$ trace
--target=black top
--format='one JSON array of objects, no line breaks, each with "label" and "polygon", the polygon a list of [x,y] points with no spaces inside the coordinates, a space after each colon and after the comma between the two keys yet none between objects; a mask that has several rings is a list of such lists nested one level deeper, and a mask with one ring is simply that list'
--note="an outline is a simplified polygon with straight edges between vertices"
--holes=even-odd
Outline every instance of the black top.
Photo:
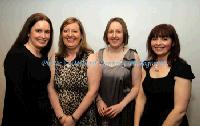
[{"label": "black top", "polygon": [[[169,72],[168,75],[162,78],[152,78],[150,75],[149,71],[151,67],[154,64],[150,61],[148,61],[144,62],[143,66],[146,72],[146,76],[143,82],[143,89],[146,96],[146,103],[145,105],[143,114],[140,122],[140,126],[161,126],[164,121],[173,108],[174,106],[174,88],[175,82],[174,77],[177,76],[182,78],[189,79],[191,80],[195,78],[192,72],[191,68],[192,67],[180,59],[179,59],[173,63]],[[180,126],[188,126],[188,123],[186,115],[185,115],[182,122]]]},{"label": "black top", "polygon": [[4,64],[4,69],[6,80],[6,92],[4,102],[4,108],[3,115],[2,126],[25,126],[23,125],[31,126],[35,126],[40,125],[47,126],[51,125],[51,119],[50,115],[51,109],[50,103],[48,98],[47,85],[50,80],[50,69],[47,63],[48,59],[46,56],[41,58],[35,57],[25,46],[20,48],[16,48],[9,51],[6,57]]}]

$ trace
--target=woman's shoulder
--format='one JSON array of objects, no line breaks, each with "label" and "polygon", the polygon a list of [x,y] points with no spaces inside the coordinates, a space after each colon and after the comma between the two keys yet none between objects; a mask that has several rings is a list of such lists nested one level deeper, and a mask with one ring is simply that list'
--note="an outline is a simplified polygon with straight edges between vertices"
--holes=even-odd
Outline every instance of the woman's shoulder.
[{"label": "woman's shoulder", "polygon": [[26,52],[25,47],[14,47],[16,48],[12,48],[8,51],[8,55],[25,55]]},{"label": "woman's shoulder", "polygon": [[128,48],[128,51],[132,53],[137,53],[137,50],[132,48]]},{"label": "woman's shoulder", "polygon": [[26,53],[25,49],[22,47],[19,47],[15,48],[11,48],[8,52],[6,56],[6,59],[11,59],[9,58],[13,59],[13,58],[17,60],[15,61],[18,61],[17,58],[24,59],[25,59]]},{"label": "woman's shoulder", "polygon": [[103,51],[107,48],[102,48],[98,50],[97,53],[103,53]]},{"label": "woman's shoulder", "polygon": [[191,65],[189,65],[186,61],[181,58],[179,58],[175,61],[174,62],[172,65],[172,69],[174,70],[172,70],[175,76],[176,76],[188,79],[194,79],[195,77],[193,73],[192,72]]},{"label": "woman's shoulder", "polygon": [[[17,47],[15,48],[11,48],[8,52],[4,61],[4,66],[5,68],[11,66],[21,66],[21,64],[25,64],[27,58],[26,57],[27,55],[25,49],[22,47]],[[14,64],[16,65],[13,65]]]},{"label": "woman's shoulder", "polygon": [[127,48],[122,49],[124,50],[125,54],[124,58],[129,59],[135,59],[135,55],[137,55],[137,51],[135,49]]},{"label": "woman's shoulder", "polygon": [[184,59],[180,58],[176,59],[172,64],[172,66],[177,69],[174,70],[186,69],[184,68],[191,67]]},{"label": "woman's shoulder", "polygon": [[57,54],[55,54],[55,60],[57,61],[63,59],[63,57]]},{"label": "woman's shoulder", "polygon": [[60,54],[55,54],[55,62],[54,60],[55,64],[56,68],[57,67],[61,65],[62,66],[66,63],[63,56],[59,55]]},{"label": "woman's shoulder", "polygon": [[135,57],[139,56],[137,50],[132,48],[127,48],[127,53],[125,54],[130,55]]}]

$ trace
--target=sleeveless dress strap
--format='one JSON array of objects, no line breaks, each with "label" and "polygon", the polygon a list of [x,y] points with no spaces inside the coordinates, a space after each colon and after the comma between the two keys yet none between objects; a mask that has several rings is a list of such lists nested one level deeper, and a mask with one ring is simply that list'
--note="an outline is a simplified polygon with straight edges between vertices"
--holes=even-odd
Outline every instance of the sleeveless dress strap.
[{"label": "sleeveless dress strap", "polygon": [[98,59],[99,57],[100,64],[101,64],[105,63],[103,61],[103,52],[105,48],[101,49],[100,48],[98,55]]}]

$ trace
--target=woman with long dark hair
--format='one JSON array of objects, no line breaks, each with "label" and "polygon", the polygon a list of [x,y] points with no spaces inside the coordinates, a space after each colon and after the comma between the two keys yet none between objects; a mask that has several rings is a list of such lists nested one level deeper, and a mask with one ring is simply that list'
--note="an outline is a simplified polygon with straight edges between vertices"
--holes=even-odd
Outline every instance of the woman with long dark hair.
[{"label": "woman with long dark hair", "polygon": [[49,18],[45,15],[41,13],[35,13],[30,16],[25,23],[15,42],[7,54],[4,63],[4,69],[6,80],[6,91],[4,103],[4,108],[3,115],[2,126],[35,126],[39,125],[46,126],[51,126],[52,124],[51,111],[52,113],[50,102],[48,98],[47,86],[50,80],[50,69],[47,63],[48,61],[48,53],[50,50],[52,44],[53,34],[53,29],[52,24]]}]

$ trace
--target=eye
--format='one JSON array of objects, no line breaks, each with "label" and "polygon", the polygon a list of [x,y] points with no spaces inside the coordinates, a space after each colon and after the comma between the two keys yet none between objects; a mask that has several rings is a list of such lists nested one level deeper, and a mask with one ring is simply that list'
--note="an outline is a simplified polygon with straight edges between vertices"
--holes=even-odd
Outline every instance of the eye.
[{"label": "eye", "polygon": [[113,30],[109,30],[108,33],[111,33],[109,34],[113,33]]},{"label": "eye", "polygon": [[50,33],[50,30],[46,30],[45,33],[48,34]]},{"label": "eye", "polygon": [[78,33],[78,30],[72,30],[73,33]]},{"label": "eye", "polygon": [[157,37],[154,37],[150,40],[154,40],[154,41],[158,39]]},{"label": "eye", "polygon": [[162,40],[164,41],[166,41],[170,38],[166,37],[163,37]]},{"label": "eye", "polygon": [[123,32],[120,30],[116,30],[116,34],[117,33],[119,34]]},{"label": "eye", "polygon": [[39,33],[43,31],[40,29],[35,29],[35,31]]},{"label": "eye", "polygon": [[66,33],[70,30],[68,30],[64,29],[63,32]]}]

